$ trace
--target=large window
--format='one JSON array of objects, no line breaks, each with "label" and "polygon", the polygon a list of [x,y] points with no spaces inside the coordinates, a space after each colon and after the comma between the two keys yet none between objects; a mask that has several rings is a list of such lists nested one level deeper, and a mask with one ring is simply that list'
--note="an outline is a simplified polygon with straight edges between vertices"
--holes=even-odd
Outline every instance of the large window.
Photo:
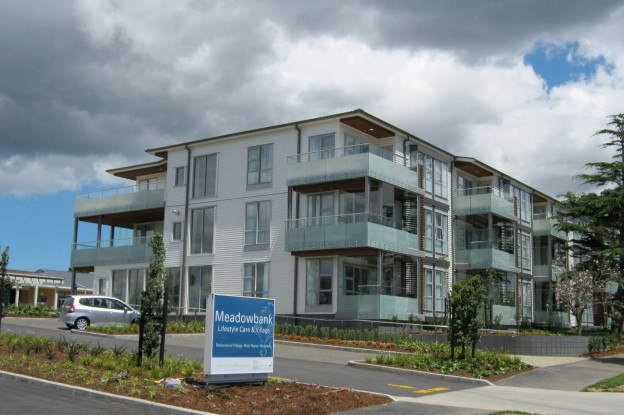
[{"label": "large window", "polygon": [[196,311],[206,311],[206,296],[211,292],[212,284],[212,266],[203,266],[199,267],[189,267],[189,311],[193,312]]},{"label": "large window", "polygon": [[447,172],[448,168],[447,164],[442,162],[438,160],[434,160],[434,194],[441,197],[446,199],[448,197],[447,176]]},{"label": "large window", "polygon": [[216,192],[216,178],[217,154],[212,154],[210,155],[200,156],[194,158],[193,183],[193,198],[215,196]]},{"label": "large window", "polygon": [[273,147],[272,143],[267,145],[257,146],[248,148],[247,169],[247,184],[251,185],[263,183],[268,183],[272,182]]},{"label": "large window", "polygon": [[427,251],[431,251],[435,248],[435,254],[448,255],[448,219],[447,215],[427,209],[425,211],[425,222],[424,249]]},{"label": "large window", "polygon": [[214,207],[208,207],[210,208],[196,209],[192,210],[191,225],[191,254],[209,253],[213,252],[214,217]]},{"label": "large window", "polygon": [[526,270],[531,270],[531,258],[530,254],[531,250],[531,236],[525,233],[520,233],[521,251],[521,267]]},{"label": "large window", "polygon": [[333,271],[333,260],[330,258],[325,258],[323,259],[312,259],[307,261],[306,278],[306,304],[311,306],[320,305],[332,305]]},{"label": "large window", "polygon": [[436,254],[440,254],[444,255],[448,254],[448,228],[447,215],[435,212],[435,250]]},{"label": "large window", "polygon": [[335,140],[335,136],[334,132],[329,134],[326,134],[314,136],[309,137],[309,159],[312,160],[330,158],[334,157]]},{"label": "large window", "polygon": [[[437,270],[435,271],[431,269],[425,269],[425,311],[440,313],[444,313],[444,291],[443,287],[444,279],[444,275],[443,271]],[[435,304],[435,309],[433,308]]]},{"label": "large window", "polygon": [[244,269],[243,296],[267,298],[269,294],[269,274],[270,266],[268,262],[264,263],[252,263],[244,264]]},{"label": "large window", "polygon": [[126,294],[126,286],[127,270],[117,270],[113,271],[112,278],[112,287],[111,294],[113,297],[125,300]]},{"label": "large window", "polygon": [[[308,196],[308,219],[308,226],[322,225],[328,225],[333,224],[334,216],[334,197],[333,193],[325,193],[323,194],[317,194]],[[318,219],[322,217],[324,219]]]},{"label": "large window", "polygon": [[166,268],[167,277],[165,283],[165,287],[168,293],[168,303],[173,312],[177,312],[180,305],[180,298],[181,276],[180,268]]},{"label": "large window", "polygon": [[520,192],[521,204],[521,220],[527,223],[531,223],[531,194],[525,191],[521,190]]},{"label": "large window", "polygon": [[427,251],[432,251],[433,231],[433,213],[429,210],[425,210],[425,222],[424,245],[424,249]]},{"label": "large window", "polygon": [[112,276],[112,296],[126,302],[135,307],[139,307],[141,300],[141,293],[144,289],[145,283],[145,269],[127,269],[122,270],[114,270]]},{"label": "large window", "polygon": [[245,234],[245,245],[252,245],[269,244],[270,234],[271,205],[270,201],[264,201],[260,202],[246,203]]}]

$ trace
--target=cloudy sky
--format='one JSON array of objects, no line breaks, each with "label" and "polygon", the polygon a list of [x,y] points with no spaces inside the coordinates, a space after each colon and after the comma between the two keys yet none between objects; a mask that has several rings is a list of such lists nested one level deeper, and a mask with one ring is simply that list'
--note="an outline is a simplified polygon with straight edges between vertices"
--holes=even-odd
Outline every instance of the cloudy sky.
[{"label": "cloudy sky", "polygon": [[144,149],[360,108],[455,154],[474,157],[550,195],[582,190],[570,177],[581,172],[584,163],[608,158],[594,132],[604,127],[609,114],[624,113],[624,1],[316,1],[72,1],[29,1],[0,1],[0,247],[11,245],[10,269],[68,268],[72,228],[73,193],[118,185],[103,170],[152,160]]}]

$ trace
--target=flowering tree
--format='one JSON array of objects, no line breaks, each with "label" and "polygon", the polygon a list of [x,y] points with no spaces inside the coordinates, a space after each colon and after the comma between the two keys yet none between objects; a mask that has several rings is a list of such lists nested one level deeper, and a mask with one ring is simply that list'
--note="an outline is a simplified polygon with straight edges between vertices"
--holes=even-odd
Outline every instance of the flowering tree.
[{"label": "flowering tree", "polygon": [[593,304],[593,295],[594,291],[604,287],[604,283],[600,282],[595,282],[589,271],[573,271],[562,275],[561,281],[556,284],[555,289],[556,302],[571,312],[576,317],[578,328],[578,335],[582,334],[582,318],[585,312]]}]

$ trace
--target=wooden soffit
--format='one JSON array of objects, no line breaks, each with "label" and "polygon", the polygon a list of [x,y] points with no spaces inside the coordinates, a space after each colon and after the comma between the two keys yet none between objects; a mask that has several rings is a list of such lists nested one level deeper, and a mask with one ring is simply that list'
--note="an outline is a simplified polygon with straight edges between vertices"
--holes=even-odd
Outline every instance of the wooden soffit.
[{"label": "wooden soffit", "polygon": [[473,163],[462,161],[455,161],[455,167],[478,178],[489,177],[493,175],[492,172]]},{"label": "wooden soffit", "polygon": [[379,125],[360,116],[353,116],[349,117],[340,119],[340,122],[362,132],[372,136],[378,139],[392,137],[396,135],[389,130]]}]

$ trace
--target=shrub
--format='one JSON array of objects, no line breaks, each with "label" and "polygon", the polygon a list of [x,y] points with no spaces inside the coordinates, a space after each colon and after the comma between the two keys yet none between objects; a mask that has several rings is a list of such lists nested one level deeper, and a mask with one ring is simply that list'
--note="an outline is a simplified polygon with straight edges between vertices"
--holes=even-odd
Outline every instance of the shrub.
[{"label": "shrub", "polygon": [[323,338],[330,338],[330,331],[329,327],[321,327],[320,332],[320,337]]},{"label": "shrub", "polygon": [[589,341],[589,349],[590,353],[596,353],[600,352],[604,350],[604,340],[602,337],[596,336],[592,336]]}]

